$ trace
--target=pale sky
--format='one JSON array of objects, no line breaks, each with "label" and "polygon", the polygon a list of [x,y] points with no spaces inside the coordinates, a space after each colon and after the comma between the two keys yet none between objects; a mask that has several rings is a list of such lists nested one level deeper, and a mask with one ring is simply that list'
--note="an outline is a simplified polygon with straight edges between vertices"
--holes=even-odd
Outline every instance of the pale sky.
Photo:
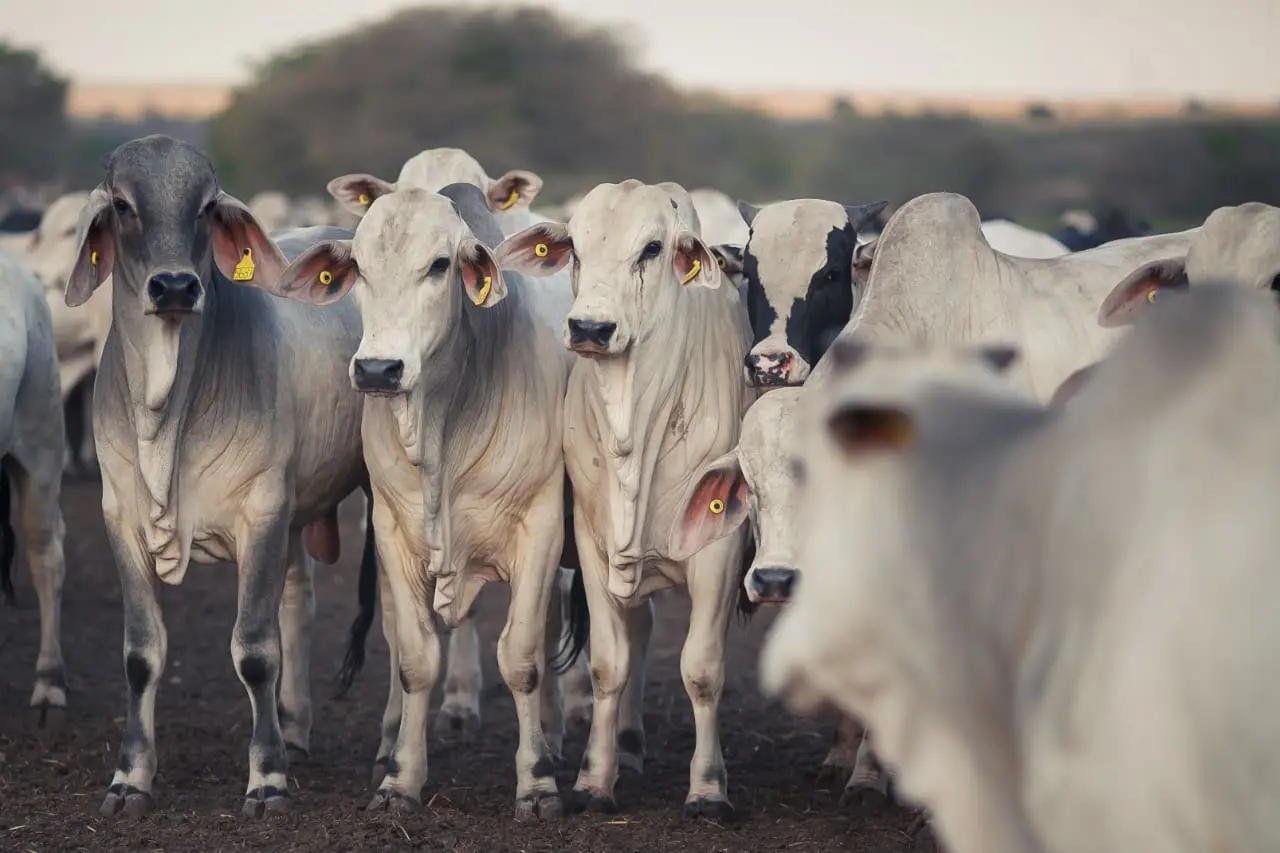
[{"label": "pale sky", "polygon": [[[1022,97],[1190,97],[1280,101],[1280,0],[542,0],[576,21],[619,24],[636,42],[638,61],[685,86],[743,90],[874,91]],[[39,49],[59,71],[83,82],[234,82],[246,79],[255,61],[300,40],[331,34],[416,4],[410,0],[0,0],[0,38]],[[460,0],[453,5],[530,5],[519,2]]]}]

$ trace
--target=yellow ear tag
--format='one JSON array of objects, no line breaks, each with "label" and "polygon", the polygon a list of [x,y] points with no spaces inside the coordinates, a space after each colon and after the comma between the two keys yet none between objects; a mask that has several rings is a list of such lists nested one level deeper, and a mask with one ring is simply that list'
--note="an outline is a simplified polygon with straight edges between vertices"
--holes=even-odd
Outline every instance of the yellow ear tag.
[{"label": "yellow ear tag", "polygon": [[718,264],[719,268],[723,270],[727,269],[727,260],[723,257],[718,257]]},{"label": "yellow ear tag", "polygon": [[478,306],[482,305],[485,301],[490,293],[492,284],[492,277],[487,275],[483,278],[483,283],[477,295],[473,300],[474,304]]},{"label": "yellow ear tag", "polygon": [[547,244],[543,243],[537,243],[534,248],[534,254],[538,257],[547,257],[549,253],[549,248]]},{"label": "yellow ear tag", "polygon": [[691,281],[701,272],[702,266],[700,260],[695,258],[692,266],[690,270],[680,282],[681,285],[685,285]]},{"label": "yellow ear tag", "polygon": [[254,276],[256,267],[252,257],[252,250],[246,247],[243,252],[243,257],[235,266],[233,272],[233,281],[251,281]]},{"label": "yellow ear tag", "polygon": [[723,501],[719,499],[713,499],[709,505],[710,512],[717,515],[723,513],[725,506]]},{"label": "yellow ear tag", "polygon": [[504,211],[510,208],[518,201],[519,197],[518,191],[513,189],[507,200],[499,205],[499,209]]},{"label": "yellow ear tag", "polygon": [[371,204],[371,199],[367,194],[361,193],[358,198],[359,204],[363,206],[367,206]]},{"label": "yellow ear tag", "polygon": [[331,285],[333,281],[333,276],[331,272],[327,270],[322,270],[318,277],[321,284],[327,286]]},{"label": "yellow ear tag", "polygon": [[97,266],[98,262],[98,255],[97,251],[91,251],[90,260],[91,266]]},{"label": "yellow ear tag", "polygon": [[1154,303],[1156,301],[1156,297],[1157,289],[1152,289],[1147,292],[1146,300],[1150,303]]}]

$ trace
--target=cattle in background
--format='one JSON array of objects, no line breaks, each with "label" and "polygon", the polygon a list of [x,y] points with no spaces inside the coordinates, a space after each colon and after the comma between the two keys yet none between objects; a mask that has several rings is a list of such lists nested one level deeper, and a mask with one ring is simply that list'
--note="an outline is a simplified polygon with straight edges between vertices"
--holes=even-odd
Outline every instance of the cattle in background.
[{"label": "cattle in background", "polygon": [[[580,356],[571,375],[565,410],[565,459],[573,486],[577,546],[590,607],[591,668],[596,703],[588,744],[574,789],[573,807],[613,811],[619,763],[639,771],[644,763],[643,686],[653,620],[652,593],[677,585],[687,585],[692,603],[689,630],[681,657],[681,675],[693,707],[696,735],[685,814],[724,818],[732,814],[716,716],[724,681],[724,638],[737,595],[743,537],[726,537],[684,561],[667,552],[668,532],[680,519],[679,493],[701,464],[732,449],[750,395],[739,377],[749,333],[741,300],[727,287],[711,251],[698,235],[697,215],[687,192],[677,184],[648,185],[632,180],[597,186],[582,201],[567,224],[540,223],[506,239],[496,252],[501,266],[535,276],[571,269],[577,295],[564,327],[564,344]],[[725,485],[702,497],[722,508],[746,498]]]},{"label": "cattle in background", "polygon": [[762,686],[798,709],[828,702],[867,719],[905,794],[929,807],[946,847],[955,853],[1264,850],[1280,847],[1280,824],[1271,797],[1280,784],[1280,744],[1266,710],[1280,703],[1273,610],[1280,583],[1272,562],[1280,541],[1273,500],[1280,484],[1280,318],[1274,295],[1228,286],[1199,286],[1144,316],[1067,406],[1053,410],[1014,394],[976,352],[915,351],[851,339],[836,343],[830,390],[808,398],[802,458],[805,580],[775,625],[761,657]]},{"label": "cattle in background", "polygon": [[16,546],[11,499],[17,496],[16,519],[40,611],[40,640],[35,681],[29,704],[41,708],[42,719],[48,708],[65,708],[67,684],[61,645],[61,606],[65,567],[63,543],[65,530],[60,501],[63,454],[63,414],[50,313],[39,281],[17,261],[0,252],[0,288],[4,301],[4,321],[0,326],[0,588],[7,603],[13,604],[12,572]]},{"label": "cattle in background", "polygon": [[1084,210],[1069,210],[1062,215],[1058,229],[1051,233],[1053,237],[1073,252],[1091,249],[1119,239],[1149,236],[1155,233],[1146,220],[1134,217],[1119,208],[1113,207],[1105,211],[1100,218]]},{"label": "cattle in background", "polygon": [[[542,178],[528,170],[515,169],[494,180],[466,150],[443,147],[423,150],[406,161],[394,184],[363,172],[333,178],[326,187],[331,196],[349,213],[362,217],[376,199],[411,187],[434,193],[451,184],[468,183],[479,188],[504,237],[539,222],[550,221],[529,208],[543,186]],[[442,735],[478,732],[481,724],[480,696],[484,685],[479,655],[480,639],[473,619],[469,616],[451,632],[448,643],[444,699],[436,727]],[[573,300],[572,286],[567,271],[559,275],[526,280],[523,284],[529,306],[547,327],[558,333]],[[591,718],[592,700],[586,656],[578,656],[566,672],[558,676],[566,716],[573,722],[586,724]],[[567,616],[572,595],[572,566],[564,566],[560,576],[559,593],[554,607]],[[573,362],[572,354],[560,352],[567,371]],[[563,634],[567,640],[570,628],[566,621]]]},{"label": "cattle in background", "polygon": [[[383,722],[398,723],[394,743],[380,745],[378,761],[387,770],[370,808],[417,809],[427,776],[426,723],[440,662],[438,622],[456,628],[487,581],[508,582],[512,591],[507,621],[498,642],[498,666],[515,700],[521,735],[516,757],[516,816],[521,819],[558,816],[563,810],[548,758],[559,758],[564,734],[557,701],[541,701],[554,682],[547,665],[546,639],[560,636],[558,619],[544,630],[564,538],[562,411],[567,373],[553,334],[535,317],[519,276],[500,272],[491,250],[503,238],[479,188],[460,182],[433,193],[411,187],[383,195],[369,207],[352,240],[319,243],[298,257],[283,274],[279,290],[316,305],[337,302],[354,288],[365,332],[349,366],[354,387],[366,395],[362,432],[374,500],[374,527],[385,580],[384,625],[404,695]],[[548,705],[558,714],[552,721],[540,718]]]},{"label": "cattle in background", "polygon": [[[331,564],[339,555],[337,503],[366,481],[360,438],[361,398],[348,387],[347,364],[360,341],[360,317],[351,301],[324,310],[271,296],[287,261],[242,204],[219,189],[210,160],[198,149],[165,136],[150,136],[120,145],[105,161],[105,181],[92,192],[81,216],[76,260],[65,289],[68,306],[82,305],[109,275],[113,278],[111,327],[102,356],[94,401],[94,428],[103,480],[103,512],[122,587],[127,714],[117,766],[101,813],[139,816],[150,809],[156,769],[155,702],[167,655],[167,638],[156,583],[181,584],[190,563],[234,562],[238,568],[238,606],[230,646],[236,671],[249,696],[253,717],[244,812],[252,817],[289,808],[287,749],[305,755],[311,742],[310,629],[313,618],[312,558]],[[362,574],[376,570],[371,559],[364,560]]]}]

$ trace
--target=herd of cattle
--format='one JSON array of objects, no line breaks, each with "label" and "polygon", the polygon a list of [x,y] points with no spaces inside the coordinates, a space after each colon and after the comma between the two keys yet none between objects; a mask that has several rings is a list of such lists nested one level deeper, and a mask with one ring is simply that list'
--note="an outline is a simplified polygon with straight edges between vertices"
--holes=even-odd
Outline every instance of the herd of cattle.
[{"label": "herd of cattle", "polygon": [[[686,586],[692,614],[679,666],[697,728],[685,814],[723,819],[732,815],[718,725],[727,627],[734,610],[785,604],[761,654],[761,687],[799,711],[831,713],[838,737],[824,764],[851,774],[846,791],[856,801],[905,794],[954,853],[1280,850],[1280,744],[1267,720],[1280,692],[1269,636],[1278,576],[1266,563],[1280,528],[1280,386],[1280,210],[1256,202],[1216,210],[1197,229],[1096,242],[1097,222],[1074,224],[1068,241],[980,215],[964,196],[936,192],[907,201],[875,232],[886,205],[800,199],[755,206],[673,183],[603,183],[552,217],[530,209],[543,181],[523,169],[493,179],[463,150],[434,148],[409,159],[394,183],[365,173],[335,177],[326,189],[355,224],[293,227],[222,192],[208,157],[188,144],[154,135],[118,147],[98,188],[58,200],[0,262],[8,321],[2,326],[3,580],[10,595],[9,481],[42,618],[33,707],[66,705],[60,622],[64,527],[59,506],[63,467],[93,465],[83,444],[88,409],[123,604],[127,721],[102,813],[140,816],[152,808],[156,701],[168,643],[155,583],[180,584],[190,563],[235,562],[240,586],[230,652],[254,714],[244,809],[251,817],[289,808],[288,759],[311,745],[310,650],[314,564],[339,558],[338,503],[362,489],[367,507],[358,614],[348,650],[347,683],[358,670],[379,594],[392,667],[369,808],[418,809],[427,774],[428,699],[446,669],[437,729],[479,727],[480,647],[471,611],[486,582],[509,583],[512,597],[496,655],[519,718],[514,814],[526,821],[586,808],[610,812],[620,766],[640,771],[646,749],[642,713],[655,593]],[[577,782],[563,800],[553,775],[569,718],[591,721]]]}]

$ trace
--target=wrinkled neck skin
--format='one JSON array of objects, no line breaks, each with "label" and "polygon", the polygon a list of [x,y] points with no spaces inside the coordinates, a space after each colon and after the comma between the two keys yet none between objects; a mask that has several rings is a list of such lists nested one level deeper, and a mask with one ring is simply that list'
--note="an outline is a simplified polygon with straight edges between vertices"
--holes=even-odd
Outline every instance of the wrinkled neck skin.
[{"label": "wrinkled neck skin", "polygon": [[144,516],[151,523],[143,529],[145,549],[156,558],[156,574],[167,583],[182,583],[190,556],[191,531],[181,529],[178,501],[179,440],[184,431],[197,379],[197,367],[209,345],[204,331],[212,326],[218,307],[218,289],[228,285],[210,264],[200,274],[207,283],[202,314],[186,315],[175,321],[142,314],[136,294],[141,293],[141,283],[121,278],[126,270],[116,270],[116,280],[123,285],[113,292],[112,319],[120,342],[131,417],[135,435],[135,478],[139,495],[147,498]]}]

